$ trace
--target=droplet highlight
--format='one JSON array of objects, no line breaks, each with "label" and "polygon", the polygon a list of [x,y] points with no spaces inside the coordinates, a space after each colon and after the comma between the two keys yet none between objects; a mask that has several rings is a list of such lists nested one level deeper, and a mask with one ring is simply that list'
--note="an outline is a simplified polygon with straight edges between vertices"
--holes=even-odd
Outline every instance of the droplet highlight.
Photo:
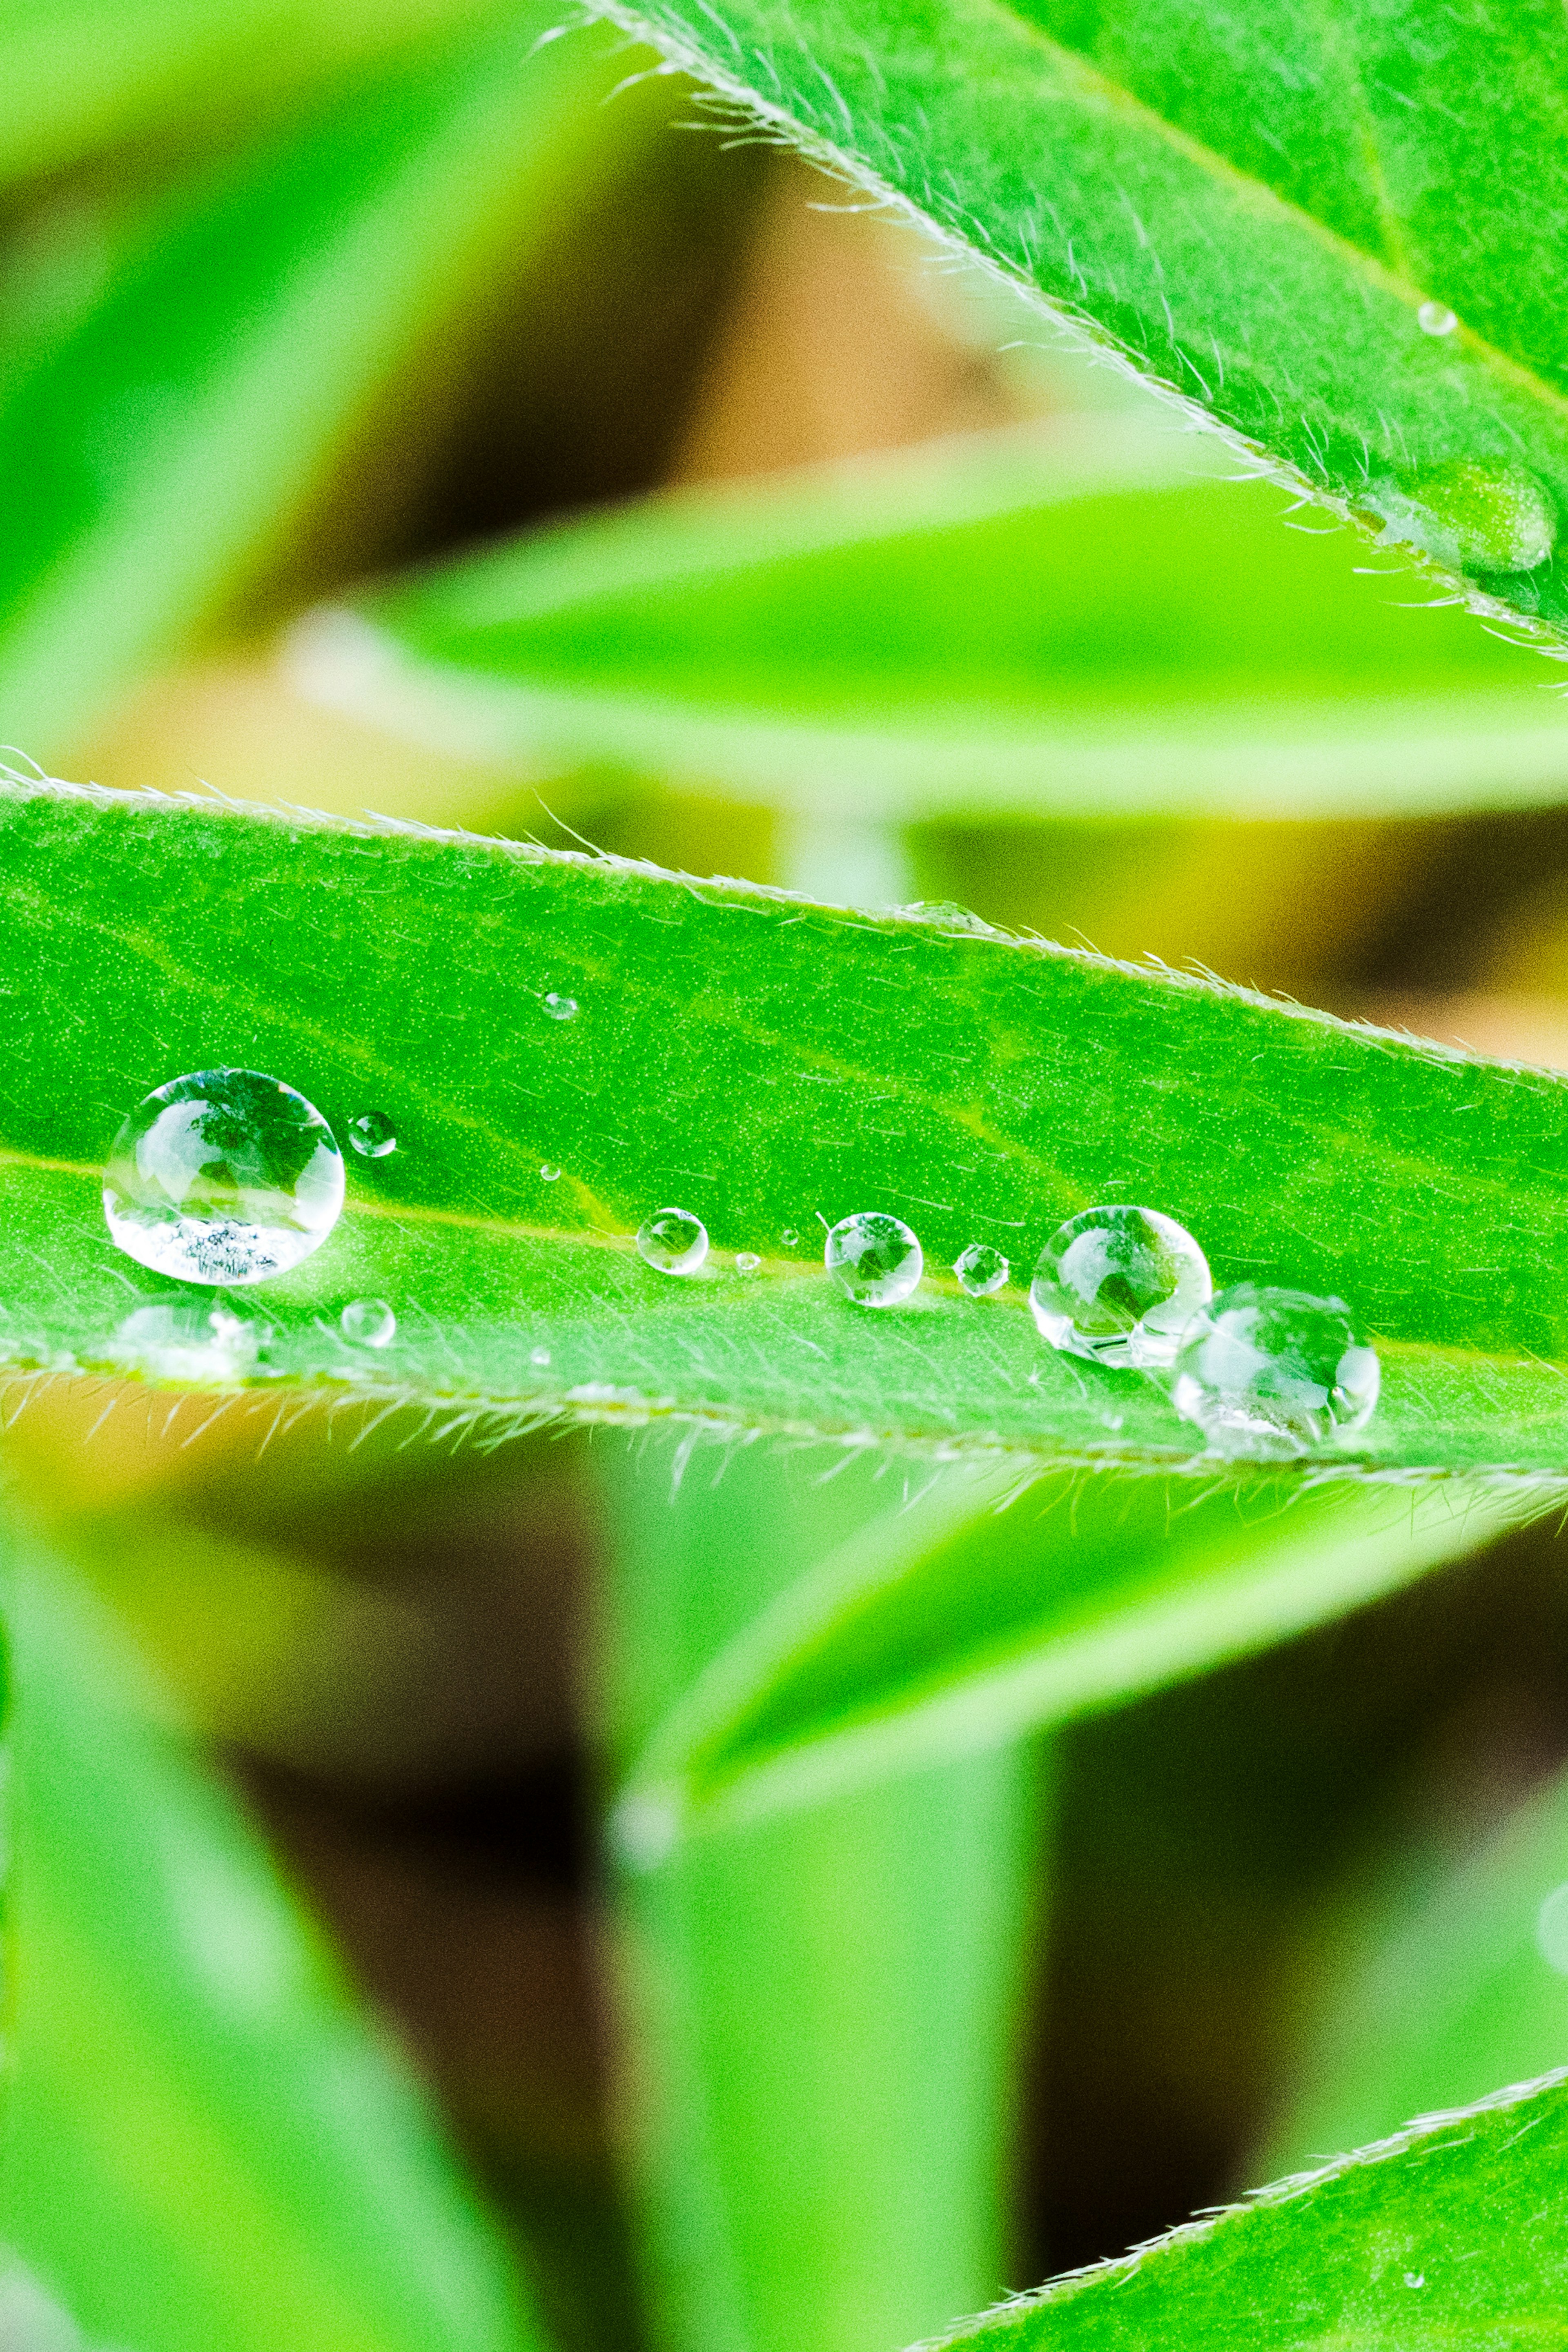
[{"label": "droplet highlight", "polygon": [[1451,308],[1435,299],[1426,299],[1421,304],[1417,311],[1417,322],[1423,333],[1435,338],[1443,338],[1454,333],[1458,324],[1458,315]]},{"label": "droplet highlight", "polygon": [[393,1153],[397,1149],[397,1139],[392,1120],[383,1112],[373,1110],[361,1115],[350,1122],[348,1132],[352,1148],[363,1158],[382,1159]]},{"label": "droplet highlight", "polygon": [[377,1349],[388,1347],[396,1336],[397,1319],[394,1309],[385,1299],[363,1297],[352,1301],[342,1308],[340,1318],[340,1326],[345,1338],[355,1345]]},{"label": "droplet highlight", "polygon": [[1174,1220],[1149,1207],[1113,1203],[1089,1209],[1060,1224],[1042,1250],[1028,1295],[1037,1327],[1051,1347],[1111,1367],[1155,1368],[1170,1363],[1193,1315],[1212,1295],[1212,1280],[1206,1260],[1194,1237]]},{"label": "droplet highlight", "polygon": [[1377,1402],[1382,1373],[1376,1351],[1357,1335],[1343,1301],[1244,1282],[1222,1293],[1195,1317],[1175,1360],[1172,1397],[1178,1412],[1203,1430],[1214,1451],[1281,1460],[1353,1435],[1367,1424]]},{"label": "droplet highlight", "polygon": [[654,1213],[640,1227],[636,1237],[636,1246],[644,1262],[663,1274],[684,1276],[697,1273],[709,1255],[709,1237],[704,1224],[694,1214],[678,1208],[665,1208]]},{"label": "droplet highlight", "polygon": [[736,1254],[735,1264],[737,1271],[743,1275],[754,1274],[760,1267],[762,1261],[759,1254],[749,1251],[741,1251]]},{"label": "droplet highlight", "polygon": [[222,1068],[184,1076],[150,1093],[122,1124],[104,1171],[102,1200],[107,1226],[115,1244],[142,1265],[179,1279],[215,1286],[257,1284],[290,1269],[321,1245],[338,1220],[344,1196],[343,1163],[334,1138],[321,1112],[296,1090],[270,1076],[245,1069]]},{"label": "droplet highlight", "polygon": [[578,1001],[568,995],[551,991],[542,999],[544,1012],[551,1019],[560,1022],[569,1021],[576,1017],[580,1009]]},{"label": "droplet highlight", "polygon": [[881,1309],[898,1305],[913,1294],[923,1274],[923,1255],[920,1242],[910,1227],[890,1213],[868,1212],[849,1215],[829,1229],[823,1254],[826,1269],[853,1304]]},{"label": "droplet highlight", "polygon": [[1010,1270],[1008,1258],[994,1246],[977,1242],[970,1244],[953,1263],[953,1271],[961,1286],[970,1297],[990,1297],[1005,1286]]}]

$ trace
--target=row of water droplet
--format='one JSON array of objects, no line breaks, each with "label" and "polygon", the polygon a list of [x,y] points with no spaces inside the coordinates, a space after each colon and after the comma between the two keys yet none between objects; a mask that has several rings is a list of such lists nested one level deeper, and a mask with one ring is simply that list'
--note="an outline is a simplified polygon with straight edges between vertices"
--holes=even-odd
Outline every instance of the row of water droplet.
[{"label": "row of water droplet", "polygon": [[[1065,1222],[1044,1245],[1028,1294],[1037,1327],[1053,1348],[1102,1365],[1170,1377],[1173,1403],[1222,1451],[1285,1455],[1361,1430],[1376,1404],[1380,1377],[1377,1354],[1355,1334],[1343,1302],[1245,1282],[1215,1297],[1208,1263],[1194,1236],[1161,1211],[1120,1202],[1089,1209]],[[257,1284],[294,1267],[325,1240],[340,1215],[345,1193],[342,1159],[326,1118],[296,1089],[261,1072],[227,1068],[183,1076],[149,1094],[120,1129],[104,1172],[103,1208],[110,1236],[136,1262],[175,1278],[218,1287]],[[858,1307],[887,1309],[910,1298],[923,1278],[924,1254],[914,1230],[894,1214],[867,1210],[844,1218],[826,1233],[824,1264],[847,1297]],[[652,1213],[635,1236],[640,1257],[662,1275],[689,1277],[707,1261],[710,1237],[699,1216],[673,1205]],[[357,1348],[384,1349],[396,1338],[397,1318],[390,1301],[362,1297],[342,1309],[342,1336]],[[972,1298],[990,1297],[1007,1284],[1010,1262],[992,1244],[974,1241],[954,1261],[955,1278]],[[225,1307],[206,1314],[198,1345],[226,1353],[239,1374],[258,1352],[256,1330]],[[372,1110],[349,1123],[350,1147],[365,1159],[383,1159],[397,1148],[392,1120]],[[179,1335],[132,1331],[139,1319],[180,1318],[167,1301],[136,1310],[121,1338],[148,1344],[176,1377]],[[578,1010],[573,999],[548,999],[545,1010],[564,1020]],[[742,1250],[734,1261],[742,1276],[759,1270],[759,1254]]]}]

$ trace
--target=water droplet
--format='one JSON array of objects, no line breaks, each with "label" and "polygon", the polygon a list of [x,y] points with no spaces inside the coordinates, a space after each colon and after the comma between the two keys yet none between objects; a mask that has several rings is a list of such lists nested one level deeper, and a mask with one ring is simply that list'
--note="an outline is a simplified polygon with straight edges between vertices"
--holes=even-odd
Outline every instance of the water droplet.
[{"label": "water droplet", "polygon": [[363,1297],[352,1301],[342,1309],[340,1322],[344,1337],[354,1344],[374,1349],[384,1349],[390,1345],[396,1334],[397,1319],[392,1306],[385,1299]]},{"label": "water droplet", "polygon": [[1556,1887],[1544,1897],[1537,1913],[1536,1941],[1542,1957],[1556,1972],[1568,1976],[1568,1882]]},{"label": "water droplet", "polygon": [[709,1239],[705,1226],[695,1215],[678,1208],[666,1208],[656,1213],[642,1224],[636,1237],[636,1247],[646,1263],[662,1273],[689,1276],[700,1268],[708,1255]]},{"label": "water droplet", "polygon": [[1458,316],[1450,307],[1434,299],[1427,299],[1421,304],[1417,312],[1417,322],[1422,331],[1430,337],[1442,338],[1452,334],[1458,325]]},{"label": "water droplet", "polygon": [[1383,542],[1413,545],[1451,570],[1479,573],[1529,572],[1544,562],[1552,551],[1558,528],[1555,506],[1543,483],[1524,468],[1500,460],[1460,459],[1409,471],[1396,479],[1370,484],[1362,502],[1384,521]]},{"label": "water droplet", "polygon": [[973,932],[984,932],[991,929],[985,920],[958,902],[944,900],[910,902],[896,910],[901,917],[949,929]]},{"label": "water droplet", "polygon": [[1169,1363],[1194,1313],[1211,1295],[1212,1283],[1206,1259],[1190,1234],[1173,1220],[1146,1206],[1114,1204],[1090,1208],[1066,1221],[1046,1243],[1028,1294],[1037,1326],[1052,1347],[1110,1366],[1148,1369]]},{"label": "water droplet", "polygon": [[735,1263],[737,1271],[743,1275],[748,1275],[757,1272],[763,1261],[758,1254],[747,1250],[736,1253]]},{"label": "water droplet", "polygon": [[1377,1401],[1381,1376],[1377,1353],[1356,1336],[1343,1301],[1244,1282],[1224,1292],[1195,1315],[1176,1359],[1173,1397],[1178,1412],[1203,1429],[1213,1448],[1226,1454],[1287,1459],[1325,1442],[1355,1434],[1367,1423]]},{"label": "water droplet", "polygon": [[800,1234],[793,1228],[785,1228],[781,1232],[780,1240],[783,1245],[792,1249],[800,1246]]},{"label": "water droplet", "polygon": [[978,1297],[991,1296],[1005,1284],[1009,1272],[1009,1260],[992,1245],[976,1242],[968,1245],[954,1262],[953,1271],[963,1289],[971,1297]]},{"label": "water droplet", "polygon": [[576,1016],[580,1009],[578,1001],[570,996],[551,991],[542,1000],[544,1010],[549,1017],[556,1021],[569,1021]]},{"label": "water droplet", "polygon": [[886,1308],[909,1298],[920,1283],[923,1271],[923,1254],[918,1237],[905,1223],[889,1213],[867,1212],[850,1215],[830,1228],[824,1252],[826,1266],[854,1304]]},{"label": "water droplet", "polygon": [[243,1381],[254,1371],[261,1345],[271,1334],[270,1325],[237,1316],[223,1302],[214,1305],[190,1298],[152,1302],[138,1307],[123,1320],[104,1354],[107,1360],[153,1379],[200,1384]]},{"label": "water droplet", "polygon": [[392,1120],[384,1113],[373,1110],[361,1115],[351,1122],[348,1130],[350,1144],[357,1154],[364,1158],[378,1159],[387,1156],[396,1150],[397,1140]]},{"label": "water droplet", "polygon": [[222,1068],[179,1077],[149,1094],[121,1127],[105,1170],[102,1200],[108,1229],[116,1244],[138,1263],[176,1278],[211,1285],[258,1283],[296,1265],[323,1242],[339,1217],[344,1196],[343,1160],[322,1114],[294,1089],[262,1073]]},{"label": "water droplet", "polygon": [[1426,2282],[1424,2273],[1406,2271],[1404,2274],[1404,2283],[1408,2289],[1417,2289],[1424,2288]]},{"label": "water droplet", "polygon": [[562,1172],[561,1168],[555,1164],[547,1162],[541,1165],[539,1171],[542,1181],[547,1183],[552,1183],[559,1180]]},{"label": "water droplet", "polygon": [[534,1349],[531,1352],[530,1361],[535,1368],[548,1368],[552,1362],[551,1350],[542,1346]]}]

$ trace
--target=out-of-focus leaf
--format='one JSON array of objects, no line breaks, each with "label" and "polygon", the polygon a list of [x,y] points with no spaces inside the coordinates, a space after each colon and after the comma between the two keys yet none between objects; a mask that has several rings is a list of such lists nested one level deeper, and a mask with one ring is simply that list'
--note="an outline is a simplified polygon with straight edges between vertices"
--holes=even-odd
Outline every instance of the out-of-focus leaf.
[{"label": "out-of-focus leaf", "polygon": [[1048,0],[808,0],[784,14],[763,0],[599,0],[609,13],[858,185],[898,197],[1252,444],[1331,504],[1363,512],[1392,540],[1418,546],[1476,602],[1562,630],[1568,620],[1568,572],[1552,552],[1568,489],[1568,387],[1560,323],[1568,300],[1562,233],[1562,110],[1568,76],[1568,27],[1548,0],[1516,0],[1471,16],[1427,9],[1292,11],[1240,0],[1176,16],[1148,0],[1109,0],[1090,10]]},{"label": "out-of-focus leaf", "polygon": [[0,736],[38,756],[69,738],[108,694],[200,623],[287,529],[344,435],[400,362],[483,284],[498,256],[540,230],[591,143],[595,111],[581,102],[604,79],[603,35],[531,47],[557,21],[549,7],[527,7],[453,53],[410,67],[231,160],[204,163],[113,247],[100,282],[55,332],[29,332],[11,356],[0,404],[0,461],[10,487],[0,572]]},{"label": "out-of-focus leaf", "polygon": [[653,1734],[623,1803],[629,1817],[702,1829],[819,1801],[845,1788],[981,1749],[1127,1699],[1331,1619],[1477,1547],[1500,1523],[1454,1490],[1413,1515],[1408,1501],[1372,1491],[1301,1493],[1268,1479],[1194,1501],[1163,1482],[1101,1479],[1037,1492],[1004,1513],[984,1512],[968,1488],[928,1510],[918,1529],[879,1523],[804,1576],[722,1649]]},{"label": "out-of-focus leaf", "polygon": [[1521,1807],[1501,1832],[1457,1865],[1421,1868],[1376,1891],[1329,1944],[1314,1949],[1313,2025],[1289,2103],[1269,2136],[1268,2166],[1313,2161],[1314,2152],[1383,2130],[1392,2116],[1474,2098],[1482,2081],[1525,2078],[1568,2060],[1568,1781],[1559,1776]]},{"label": "out-of-focus leaf", "polygon": [[[0,790],[0,1360],[47,1370],[120,1370],[285,1402],[305,1381],[504,1427],[538,1416],[687,1417],[716,1426],[1004,1456],[1025,1476],[1065,1460],[1191,1468],[1203,1444],[1156,1382],[1079,1363],[1041,1342],[1021,1286],[1058,1220],[1097,1200],[1147,1200],[1190,1226],[1222,1285],[1247,1277],[1346,1297],[1384,1355],[1383,1402],[1355,1445],[1321,1463],[1346,1475],[1491,1471],[1544,1499],[1568,1469],[1568,1232],[1561,1213],[1568,1085],[1551,1074],[1503,1066],[935,917],[861,916],[750,888],[510,845],[68,790]],[[342,1135],[367,1109],[390,1118],[399,1147],[384,1160],[350,1155],[347,1208],[327,1244],[290,1273],[234,1297],[222,1331],[202,1321],[215,1297],[147,1273],[116,1250],[101,1220],[101,1168],[120,1123],[153,1086],[224,1065],[263,1070],[301,1089]],[[921,1234],[929,1273],[905,1307],[853,1307],[822,1269],[820,1225],[866,1209],[900,1213]],[[701,1218],[714,1247],[691,1279],[654,1271],[635,1247],[642,1222],[672,1202]],[[946,1268],[977,1237],[1006,1250],[1015,1280],[988,1300],[967,1297]],[[357,1344],[340,1316],[357,1298],[386,1300],[398,1319],[388,1346]]]},{"label": "out-of-focus leaf", "polygon": [[1568,728],[1539,658],[1481,632],[1462,611],[1415,609],[1420,583],[1366,572],[1352,536],[1280,530],[1277,491],[1220,476],[1222,444],[1128,419],[1098,417],[1014,430],[768,483],[670,494],[543,531],[306,619],[286,649],[290,677],[311,697],[412,740],[499,758],[618,761],[650,774],[721,782],[728,793],[799,809],[901,819],[1026,813],[1380,815],[1558,801],[1568,786]]},{"label": "out-of-focus leaf", "polygon": [[[658,2345],[678,2352],[888,2352],[1005,2284],[1016,2039],[1036,1906],[1031,1894],[1040,1808],[1035,1759],[1016,1751],[966,1760],[755,1832],[714,1839],[622,1885],[623,1992],[640,2208]],[[856,1524],[918,1529],[926,1507],[898,1517],[898,1497],[859,1464],[825,1487],[822,1454],[745,1454],[715,1484],[699,1461],[672,1497],[667,1446],[631,1463],[605,1450],[616,1570],[610,1654],[618,1738],[635,1740],[720,1644],[833,1540]]]},{"label": "out-of-focus leaf", "polygon": [[10,2009],[0,2197],[0,2233],[93,2338],[150,2352],[521,2352],[541,2338],[520,2307],[505,2259],[456,2171],[401,2065],[355,2012],[317,1943],[295,1915],[237,1811],[173,1739],[143,1720],[106,1619],[53,1567],[26,1554],[9,1571],[5,1601],[15,1676],[7,1970]]},{"label": "out-of-focus leaf", "polygon": [[1170,2352],[1247,2346],[1273,2352],[1450,2352],[1454,2346],[1511,2347],[1561,2343],[1568,2295],[1568,2246],[1561,2224],[1561,2180],[1568,2152],[1568,2083],[1559,2074],[1423,2123],[1312,2174],[1299,2176],[1115,2262],[1058,2280],[1041,2293],[957,2326],[941,2340],[999,2352]]}]

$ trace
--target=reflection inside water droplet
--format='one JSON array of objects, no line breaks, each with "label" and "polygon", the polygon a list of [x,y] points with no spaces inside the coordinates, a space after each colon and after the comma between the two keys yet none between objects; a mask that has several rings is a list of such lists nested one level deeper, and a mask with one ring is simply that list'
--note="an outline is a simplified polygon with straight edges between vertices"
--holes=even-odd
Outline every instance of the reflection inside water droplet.
[{"label": "reflection inside water droplet", "polygon": [[1066,1221],[1046,1243],[1028,1294],[1037,1326],[1052,1347],[1109,1366],[1149,1369],[1169,1362],[1195,1308],[1210,1296],[1212,1285],[1207,1263],[1193,1236],[1175,1221],[1151,1208],[1124,1203],[1093,1207]]},{"label": "reflection inside water droplet", "polygon": [[578,1001],[570,996],[551,991],[542,1000],[544,1012],[554,1021],[569,1021],[576,1016],[580,1009]]},{"label": "reflection inside water droplet", "polygon": [[825,1245],[825,1265],[849,1299],[859,1306],[882,1308],[898,1305],[913,1294],[923,1274],[923,1253],[914,1231],[896,1216],[884,1213],[864,1212],[847,1216],[831,1228]]},{"label": "reflection inside water droplet", "polygon": [[119,1130],[105,1171],[102,1197],[106,1223],[116,1244],[138,1263],[177,1278],[213,1286],[259,1282],[296,1265],[327,1239],[343,1205],[344,1176],[341,1153],[324,1118],[304,1097],[274,1077],[250,1070],[226,1068],[183,1076],[149,1094]]},{"label": "reflection inside water droplet", "polygon": [[1195,1316],[1175,1360],[1173,1399],[1178,1412],[1204,1430],[1212,1448],[1226,1454],[1286,1459],[1320,1444],[1353,1435],[1369,1422],[1380,1391],[1380,1367],[1376,1352],[1357,1337],[1343,1301],[1246,1283],[1223,1292]]},{"label": "reflection inside water droplet", "polygon": [[373,1110],[361,1115],[351,1121],[348,1131],[351,1146],[360,1157],[375,1159],[384,1158],[395,1150],[397,1140],[393,1123],[384,1113]]},{"label": "reflection inside water droplet", "polygon": [[359,1346],[380,1349],[389,1346],[396,1334],[397,1319],[392,1306],[385,1299],[364,1297],[351,1301],[342,1310],[340,1325],[345,1338]]},{"label": "reflection inside water droplet", "polygon": [[1000,1251],[989,1244],[977,1242],[968,1245],[954,1262],[953,1270],[962,1288],[972,1297],[990,1297],[1005,1285],[1009,1272],[1009,1261]]},{"label": "reflection inside water droplet", "polygon": [[642,1224],[636,1237],[636,1248],[646,1263],[659,1272],[676,1276],[689,1276],[698,1271],[708,1255],[709,1239],[705,1226],[693,1213],[676,1208],[667,1208],[657,1212]]}]

